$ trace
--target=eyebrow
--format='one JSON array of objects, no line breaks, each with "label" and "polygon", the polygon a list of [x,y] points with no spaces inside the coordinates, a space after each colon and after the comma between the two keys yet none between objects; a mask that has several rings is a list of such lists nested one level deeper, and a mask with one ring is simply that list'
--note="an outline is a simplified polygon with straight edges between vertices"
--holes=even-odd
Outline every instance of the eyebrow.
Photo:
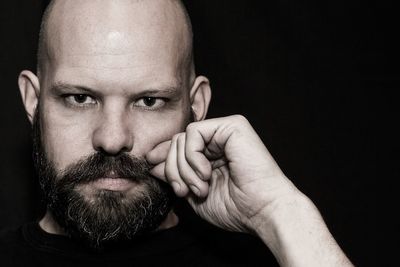
[{"label": "eyebrow", "polygon": [[90,88],[85,86],[74,85],[61,82],[57,82],[50,87],[51,91],[56,92],[60,92],[66,91],[70,92],[70,91],[82,92],[90,94],[92,94],[96,92],[96,90]]},{"label": "eyebrow", "polygon": [[[58,93],[75,93],[79,94],[80,93],[89,94],[95,96],[101,95],[101,91],[86,86],[76,85],[66,83],[62,82],[56,82],[50,87],[51,91]],[[168,86],[164,87],[160,86],[160,87],[156,89],[152,88],[141,90],[136,93],[130,93],[129,96],[132,97],[139,97],[159,95],[161,94],[167,96],[180,95],[182,91],[180,86]]]}]

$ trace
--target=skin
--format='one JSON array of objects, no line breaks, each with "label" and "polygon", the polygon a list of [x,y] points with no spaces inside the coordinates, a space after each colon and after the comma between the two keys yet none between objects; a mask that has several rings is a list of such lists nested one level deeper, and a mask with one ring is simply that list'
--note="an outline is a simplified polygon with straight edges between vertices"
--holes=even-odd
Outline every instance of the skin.
[{"label": "skin", "polygon": [[[43,140],[46,151],[59,170],[97,150],[101,150],[111,155],[126,152],[139,157],[144,157],[155,166],[152,170],[152,174],[170,184],[178,196],[186,198],[197,213],[204,219],[227,230],[251,233],[259,236],[274,254],[281,266],[351,266],[350,262],[332,237],[314,204],[287,179],[247,120],[241,116],[234,116],[205,120],[211,93],[207,77],[188,75],[184,58],[190,51],[190,38],[182,10],[176,1],[148,0],[144,1],[65,0],[56,2],[51,14],[48,32],[52,40],[47,40],[46,59],[40,78],[29,71],[23,71],[19,78],[21,93],[28,117],[32,121],[39,98],[43,116],[42,121]],[[166,97],[171,101],[154,109],[143,106],[143,96]],[[48,212],[39,224],[44,230],[56,234],[63,234]],[[168,228],[177,223],[177,217],[172,212],[159,228]],[[70,94],[87,94],[91,96],[84,106],[76,104],[76,99]],[[186,125],[192,108],[196,122]],[[133,195],[140,185],[133,185],[127,189]],[[83,188],[89,197],[92,188]],[[91,88],[83,91],[77,87]],[[63,86],[53,90],[56,84]]]},{"label": "skin", "polygon": [[[178,132],[184,130],[190,115],[190,108],[196,111],[196,119],[200,120],[205,117],[211,93],[207,79],[201,76],[196,78],[187,77],[187,70],[182,68],[190,41],[185,24],[184,15],[177,4],[169,1],[80,1],[57,1],[51,13],[47,35],[53,37],[46,44],[46,57],[41,75],[38,77],[29,71],[22,71],[19,80],[22,98],[31,123],[40,98],[43,142],[48,157],[52,159],[59,172],[72,163],[93,153],[100,150],[110,155],[116,155],[123,152],[139,157],[145,157],[146,153],[159,143],[169,139]],[[44,229],[53,233],[60,233],[60,229],[52,219],[48,212],[40,224]],[[143,97],[152,97],[156,99],[155,105],[149,108],[145,105]],[[73,96],[80,94],[89,95],[83,103],[78,103]],[[164,224],[169,226],[177,223],[173,213]],[[93,190],[89,185],[80,189],[90,197]],[[140,185],[132,184],[128,193],[140,191]],[[162,98],[167,98],[169,102],[164,102]]]}]

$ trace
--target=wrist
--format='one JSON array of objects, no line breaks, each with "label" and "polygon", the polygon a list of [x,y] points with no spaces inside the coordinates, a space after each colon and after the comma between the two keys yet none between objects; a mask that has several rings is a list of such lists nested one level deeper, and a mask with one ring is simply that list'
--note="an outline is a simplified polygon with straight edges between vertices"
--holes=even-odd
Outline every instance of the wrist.
[{"label": "wrist", "polygon": [[310,199],[299,191],[298,193],[282,198],[267,210],[263,211],[258,218],[255,218],[254,231],[270,249],[281,266],[353,266],[347,258],[331,235],[318,210]]},{"label": "wrist", "polygon": [[295,224],[299,223],[299,219],[303,217],[308,216],[312,213],[319,213],[310,199],[298,190],[296,188],[293,193],[283,196],[266,207],[258,214],[251,219],[251,228],[254,233],[258,236],[269,246],[272,251],[280,247],[281,240],[284,235],[286,235],[288,229],[295,227]]}]

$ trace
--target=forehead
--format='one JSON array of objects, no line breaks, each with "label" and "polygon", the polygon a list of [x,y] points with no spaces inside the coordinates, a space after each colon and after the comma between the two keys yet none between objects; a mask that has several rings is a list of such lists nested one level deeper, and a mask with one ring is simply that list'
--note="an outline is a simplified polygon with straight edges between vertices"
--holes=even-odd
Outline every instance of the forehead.
[{"label": "forehead", "polygon": [[188,53],[188,36],[183,15],[174,1],[158,0],[135,1],[123,0],[110,1],[102,0],[93,0],[89,1],[79,0],[67,1],[57,1],[49,19],[49,26],[47,30],[48,63],[51,67],[52,71],[58,75],[72,75],[75,71],[76,75],[88,74],[95,76],[126,76],[130,78],[152,75],[148,72],[158,73],[162,72],[170,76],[176,76],[179,69]]}]

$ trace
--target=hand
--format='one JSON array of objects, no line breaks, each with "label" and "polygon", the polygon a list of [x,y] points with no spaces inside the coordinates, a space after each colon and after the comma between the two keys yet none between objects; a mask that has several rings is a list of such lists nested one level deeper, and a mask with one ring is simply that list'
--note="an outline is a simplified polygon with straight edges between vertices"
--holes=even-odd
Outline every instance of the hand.
[{"label": "hand", "polygon": [[176,194],[181,197],[186,197],[192,207],[198,215],[210,222],[227,230],[246,232],[252,232],[256,226],[258,215],[263,214],[262,218],[263,222],[268,221],[265,215],[273,211],[276,204],[281,199],[289,195],[295,194],[297,190],[291,182],[284,175],[248,121],[242,116],[235,116],[213,119],[192,123],[187,127],[186,132],[175,135],[172,140],[161,143],[147,154],[147,160],[155,166],[150,172],[155,176],[171,184]]},{"label": "hand", "polygon": [[318,210],[309,199],[298,190],[284,175],[260,139],[246,119],[241,116],[232,116],[191,123],[187,128],[186,132],[177,134],[169,141],[161,143],[148,153],[147,160],[156,166],[151,170],[153,175],[171,184],[177,196],[186,197],[193,209],[204,219],[218,226],[231,231],[251,232],[259,236],[270,249],[281,266],[353,266],[334,239],[325,224]]}]

